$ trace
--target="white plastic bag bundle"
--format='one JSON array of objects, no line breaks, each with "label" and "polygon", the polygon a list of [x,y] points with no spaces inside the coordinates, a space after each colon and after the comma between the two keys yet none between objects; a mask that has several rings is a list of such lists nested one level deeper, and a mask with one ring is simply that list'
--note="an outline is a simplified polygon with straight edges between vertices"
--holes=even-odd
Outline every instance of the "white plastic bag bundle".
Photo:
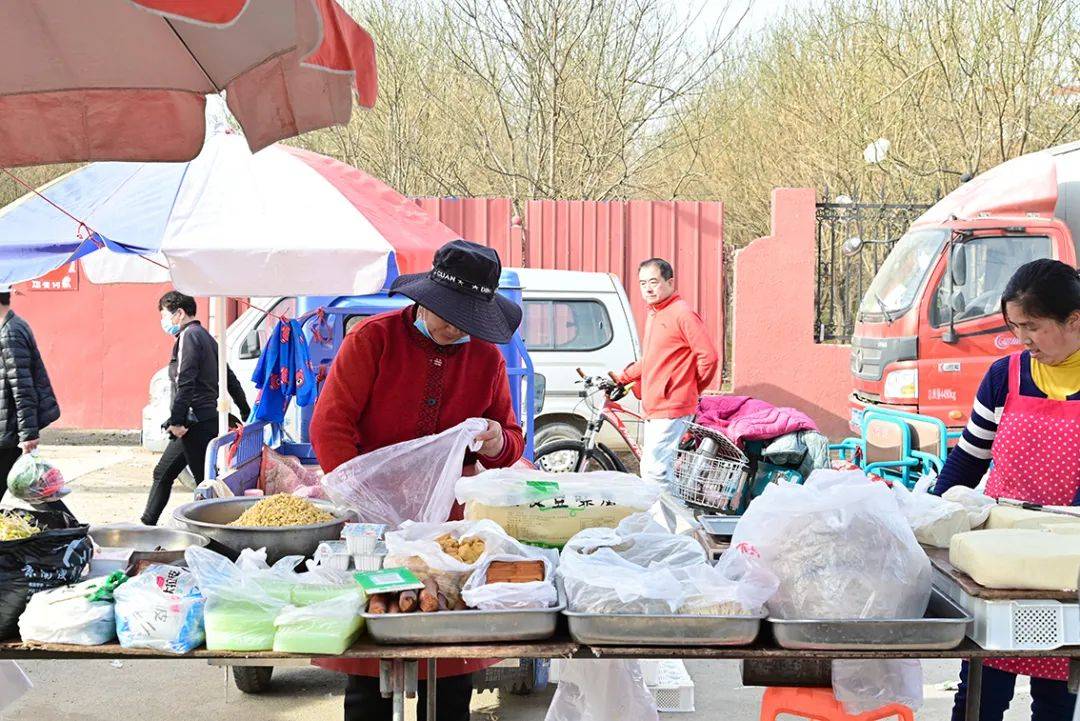
[{"label": "white plastic bag bundle", "polygon": [[941,497],[947,500],[959,504],[964,507],[968,514],[970,529],[976,530],[982,527],[988,520],[992,509],[997,505],[996,500],[987,496],[980,491],[964,486],[953,486],[944,492]]},{"label": "white plastic bag bundle", "polygon": [[846,712],[853,716],[873,711],[887,705],[900,704],[916,710],[923,705],[923,677],[921,663],[917,660],[863,660],[838,660],[832,662],[832,684],[835,697],[842,703]]},{"label": "white plastic bag bundle", "polygon": [[322,484],[329,498],[337,504],[352,509],[362,522],[383,524],[395,529],[408,520],[428,523],[442,521],[449,517],[455,498],[454,483],[460,478],[466,450],[480,450],[475,438],[487,429],[487,421],[473,418],[439,434],[388,446],[352,459],[323,477]]},{"label": "white plastic bag bundle", "polygon": [[919,542],[939,548],[948,548],[953,535],[971,530],[969,514],[964,506],[920,490],[909,491],[902,484],[896,483],[892,489],[904,515]]},{"label": "white plastic bag bundle", "polygon": [[180,567],[154,564],[114,591],[117,636],[123,648],[145,648],[178,654],[186,653],[202,645],[205,639],[203,616],[205,601],[199,590],[191,573]]},{"label": "white plastic bag bundle", "polygon": [[116,624],[113,603],[109,601],[91,602],[89,598],[102,584],[103,579],[94,579],[76,584],[38,592],[31,597],[19,620],[19,632],[23,641],[80,645],[104,645],[116,638]]},{"label": "white plastic bag bundle", "polygon": [[643,513],[628,518],[615,529],[589,529],[572,538],[561,555],[559,569],[571,611],[586,613],[736,615],[757,613],[776,590],[779,581],[748,546],[732,548],[715,567],[709,564],[703,548],[692,538],[670,534]]},{"label": "white plastic bag bundle", "polygon": [[[421,575],[431,576],[452,606],[461,596],[462,587],[471,575],[482,563],[495,556],[517,559],[537,559],[546,557],[545,552],[524,545],[507,535],[499,525],[489,520],[475,521],[455,521],[439,523],[426,523],[404,522],[400,529],[386,534],[387,557],[384,563],[385,568],[405,567]],[[448,534],[457,540],[478,538],[484,541],[485,551],[474,562],[468,563],[445,553],[436,539]]]},{"label": "white plastic bag bundle", "polygon": [[645,683],[639,662],[635,660],[591,660],[571,660],[563,663],[556,692],[544,720],[547,721],[659,721],[655,702]]},{"label": "white plastic bag bundle", "polygon": [[788,619],[891,618],[921,618],[929,601],[932,574],[929,559],[918,543],[890,489],[883,484],[870,482],[862,472],[814,471],[805,485],[772,484],[752,503],[735,530],[732,544],[748,543],[757,549],[766,565],[779,577],[779,589],[768,605],[772,616]]},{"label": "white plastic bag bundle", "polygon": [[462,589],[461,596],[469,607],[481,610],[537,609],[549,608],[557,604],[557,593],[554,583],[554,570],[556,565],[548,556],[535,559],[543,562],[545,571],[543,580],[520,583],[486,583],[487,570],[491,563],[497,561],[521,561],[520,557],[505,555],[496,555],[487,558],[479,564]]}]

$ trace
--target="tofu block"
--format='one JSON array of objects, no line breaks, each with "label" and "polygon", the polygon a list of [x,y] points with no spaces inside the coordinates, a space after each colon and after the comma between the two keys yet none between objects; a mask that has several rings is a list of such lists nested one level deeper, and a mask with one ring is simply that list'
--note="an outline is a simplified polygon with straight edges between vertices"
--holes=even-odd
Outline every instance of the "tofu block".
[{"label": "tofu block", "polygon": [[950,563],[986,588],[1061,591],[1076,590],[1080,573],[1080,535],[1054,533],[1038,530],[1012,528],[974,531],[954,536],[950,546]]},{"label": "tofu block", "polygon": [[1030,510],[1008,506],[995,506],[991,511],[986,527],[987,530],[1015,528],[1036,528],[1040,522],[1045,521],[1050,523],[1067,522],[1080,522],[1080,518],[1074,518],[1058,514]]}]

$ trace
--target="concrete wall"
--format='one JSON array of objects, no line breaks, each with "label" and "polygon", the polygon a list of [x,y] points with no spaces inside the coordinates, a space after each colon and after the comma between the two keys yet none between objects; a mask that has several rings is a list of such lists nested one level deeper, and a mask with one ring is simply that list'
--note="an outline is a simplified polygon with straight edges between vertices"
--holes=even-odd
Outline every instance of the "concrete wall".
[{"label": "concrete wall", "polygon": [[847,399],[851,389],[849,366],[850,346],[816,344],[813,333],[815,310],[815,190],[779,188],[772,191],[771,236],[757,239],[736,254],[735,262],[733,339],[734,351],[732,366],[734,393],[741,395],[751,395],[779,405],[799,408],[815,419],[824,433],[834,440],[849,435]]}]

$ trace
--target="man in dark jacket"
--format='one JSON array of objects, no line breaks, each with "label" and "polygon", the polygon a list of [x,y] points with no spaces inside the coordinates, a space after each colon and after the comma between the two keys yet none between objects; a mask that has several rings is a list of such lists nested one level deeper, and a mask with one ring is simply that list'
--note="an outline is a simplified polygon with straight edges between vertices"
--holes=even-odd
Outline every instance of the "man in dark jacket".
[{"label": "man in dark jacket", "polygon": [[[40,431],[60,418],[60,409],[29,324],[11,309],[11,294],[9,286],[0,286],[0,382],[0,501],[6,492],[8,473],[21,455],[35,450],[39,446]],[[63,503],[57,501],[41,505],[48,509],[67,511]]]},{"label": "man in dark jacket", "polygon": [[[153,482],[142,519],[145,525],[156,525],[169,500],[173,483],[186,466],[198,483],[204,479],[207,447],[218,434],[217,415],[218,379],[217,373],[218,349],[216,341],[195,317],[197,310],[196,299],[173,290],[162,297],[158,305],[163,330],[176,338],[169,365],[169,375],[172,386],[172,398],[170,416],[165,425],[171,439],[153,472]],[[230,369],[228,375],[228,391],[240,415],[246,418],[251,411],[241,385]]]}]

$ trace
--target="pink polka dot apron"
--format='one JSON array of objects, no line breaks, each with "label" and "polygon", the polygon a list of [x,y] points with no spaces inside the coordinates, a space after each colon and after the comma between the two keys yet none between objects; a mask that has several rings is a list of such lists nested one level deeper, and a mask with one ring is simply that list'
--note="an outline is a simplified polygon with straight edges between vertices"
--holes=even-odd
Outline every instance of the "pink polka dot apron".
[{"label": "pink polka dot apron", "polygon": [[[994,498],[1008,498],[1046,505],[1072,505],[1080,487],[1080,402],[1024,396],[1020,394],[1021,353],[1010,355],[1008,392],[992,447],[993,466],[986,487],[986,494]],[[1049,658],[1045,659],[1005,659],[986,662],[988,666],[1011,673],[1055,680],[1068,680],[1068,659]]]}]

